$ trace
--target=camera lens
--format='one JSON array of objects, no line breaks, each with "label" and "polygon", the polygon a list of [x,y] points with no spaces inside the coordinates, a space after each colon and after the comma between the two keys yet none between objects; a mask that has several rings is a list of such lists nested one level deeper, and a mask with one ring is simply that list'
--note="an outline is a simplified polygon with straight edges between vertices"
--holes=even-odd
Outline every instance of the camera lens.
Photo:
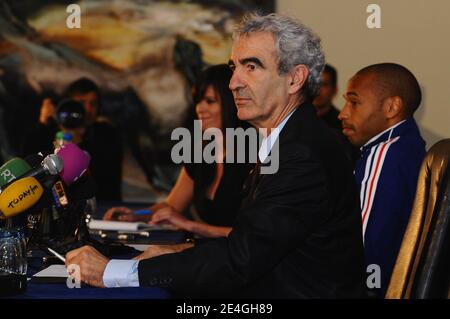
[{"label": "camera lens", "polygon": [[83,105],[71,99],[67,99],[62,101],[58,104],[57,111],[57,119],[58,123],[65,128],[69,129],[76,128],[83,126],[85,119],[85,113]]}]

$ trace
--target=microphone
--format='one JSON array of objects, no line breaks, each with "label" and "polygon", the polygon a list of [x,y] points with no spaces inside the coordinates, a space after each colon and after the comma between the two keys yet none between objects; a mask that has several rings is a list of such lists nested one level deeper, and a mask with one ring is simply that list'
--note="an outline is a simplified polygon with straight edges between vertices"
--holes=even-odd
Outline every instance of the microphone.
[{"label": "microphone", "polygon": [[[38,201],[29,207],[26,205],[26,210],[32,206],[39,207],[44,205],[46,189],[50,189],[54,183],[54,178],[47,178],[51,176],[57,177],[58,171],[61,171],[63,164],[61,159],[56,155],[52,154],[44,158],[40,155],[37,154],[33,156],[32,164],[27,160],[19,158],[12,159],[0,167],[0,194],[8,189],[8,192],[12,191],[10,187],[14,183],[15,186],[20,185],[27,182],[27,180],[17,183],[16,182],[26,178],[31,177],[38,180],[40,187],[44,189],[44,195],[40,196],[37,196]],[[14,201],[9,208],[6,208],[6,214],[12,214],[11,217],[23,211],[21,208],[17,212],[14,207],[15,206]],[[6,196],[11,196],[7,194],[2,196],[2,202]],[[34,188],[28,190],[33,192]],[[20,200],[22,196],[18,196],[19,200]],[[31,168],[36,165],[39,167]],[[26,191],[24,197],[28,194]],[[21,207],[22,204],[18,206]]]},{"label": "microphone", "polygon": [[44,196],[47,200],[43,202],[41,206],[50,205],[55,205],[59,208],[62,207],[66,207],[69,203],[65,188],[59,176],[57,176],[62,170],[64,166],[63,161],[59,156],[55,154],[51,154],[44,158],[41,152],[37,154],[33,154],[25,157],[25,161],[29,164],[34,167],[40,165],[44,167],[53,174],[51,178],[46,179],[42,184],[45,190]]},{"label": "microphone", "polygon": [[24,160],[20,158],[14,158],[3,164],[0,168],[0,188],[10,183],[28,172],[32,169],[30,165]]},{"label": "microphone", "polygon": [[[36,177],[42,184],[46,190],[45,195],[46,200],[40,205],[55,205],[58,210],[66,208],[72,200],[82,199],[88,194],[94,193],[91,187],[84,188],[91,185],[85,183],[84,174],[88,168],[90,160],[90,156],[74,144],[68,143],[55,150],[55,154],[51,154],[44,158],[41,154],[35,154],[27,157],[27,161],[34,166],[41,163],[39,167],[33,169],[21,177],[30,176]],[[41,175],[45,175],[49,178],[43,179]],[[73,183],[76,181],[83,181],[82,183]],[[80,184],[79,187],[74,184]],[[65,188],[71,186],[67,189]]]},{"label": "microphone", "polygon": [[[31,167],[35,167],[41,164],[45,156],[43,156],[45,155],[41,152],[33,154],[27,156],[23,158]],[[48,155],[47,153],[46,155]]]},{"label": "microphone", "polygon": [[20,177],[34,177],[37,179],[39,179],[47,175],[57,175],[63,170],[64,164],[63,160],[58,155],[54,154],[49,154],[51,155],[46,156],[38,167],[31,170],[22,176]]},{"label": "microphone", "polygon": [[64,164],[64,168],[59,174],[61,178],[65,184],[69,185],[78,180],[87,170],[89,166],[90,160],[90,155],[86,152],[82,150],[76,145],[72,143],[68,143],[63,145],[58,149],[56,150],[56,154],[61,158]]},{"label": "microphone", "polygon": [[19,179],[6,186],[0,190],[0,218],[2,219],[14,216],[23,212],[31,208],[39,201],[45,191],[42,186],[35,177],[30,176]]}]

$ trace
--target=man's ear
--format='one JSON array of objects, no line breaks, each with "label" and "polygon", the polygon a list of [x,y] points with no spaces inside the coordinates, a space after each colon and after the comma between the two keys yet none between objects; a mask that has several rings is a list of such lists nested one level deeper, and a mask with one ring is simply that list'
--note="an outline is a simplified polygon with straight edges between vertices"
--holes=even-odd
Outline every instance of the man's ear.
[{"label": "man's ear", "polygon": [[290,94],[298,94],[305,83],[308,77],[309,73],[309,71],[306,65],[301,64],[294,67],[292,71],[289,74],[288,80],[290,80],[288,92]]},{"label": "man's ear", "polygon": [[402,99],[398,96],[394,96],[386,99],[384,103],[384,107],[385,113],[387,119],[392,119],[399,116],[400,115],[404,112],[404,105]]}]

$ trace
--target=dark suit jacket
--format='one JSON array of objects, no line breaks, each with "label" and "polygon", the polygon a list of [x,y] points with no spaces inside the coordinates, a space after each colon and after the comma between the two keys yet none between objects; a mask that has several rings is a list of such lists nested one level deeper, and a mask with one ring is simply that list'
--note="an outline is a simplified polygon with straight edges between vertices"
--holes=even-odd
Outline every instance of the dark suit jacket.
[{"label": "dark suit jacket", "polygon": [[312,104],[302,104],[292,115],[281,132],[279,139],[279,171],[271,175],[260,175],[256,188],[239,212],[236,223],[228,238],[214,240],[176,254],[171,254],[141,261],[138,267],[140,286],[152,285],[166,287],[179,294],[191,296],[216,296],[278,298],[350,298],[363,296],[363,250],[359,207],[352,169],[337,138],[317,116]]}]

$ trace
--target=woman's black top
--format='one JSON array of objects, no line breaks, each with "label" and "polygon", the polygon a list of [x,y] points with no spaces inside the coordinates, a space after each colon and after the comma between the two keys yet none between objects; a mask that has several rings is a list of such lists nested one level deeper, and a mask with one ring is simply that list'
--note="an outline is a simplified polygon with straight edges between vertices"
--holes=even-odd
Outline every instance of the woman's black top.
[{"label": "woman's black top", "polygon": [[214,180],[216,172],[216,164],[198,163],[193,163],[184,165],[188,175],[194,180],[194,191],[193,204],[200,218],[206,223],[217,226],[233,226],[238,211],[241,205],[243,198],[242,186],[254,164],[228,163],[224,163],[223,174],[213,199],[211,201],[207,196],[207,191]]}]

